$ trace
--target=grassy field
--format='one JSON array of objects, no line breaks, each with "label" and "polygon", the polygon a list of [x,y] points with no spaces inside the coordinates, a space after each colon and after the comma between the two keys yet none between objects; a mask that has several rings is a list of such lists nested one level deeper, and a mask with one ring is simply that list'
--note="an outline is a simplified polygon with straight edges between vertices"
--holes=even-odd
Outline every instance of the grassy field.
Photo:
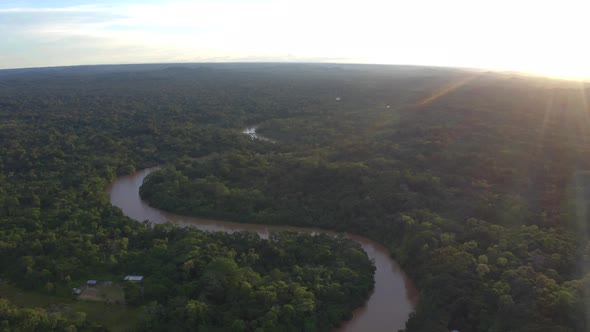
[{"label": "grassy field", "polygon": [[115,284],[111,284],[99,283],[97,286],[88,288],[84,285],[79,286],[82,292],[78,297],[79,300],[99,301],[104,302],[116,304],[124,304],[125,302],[123,288]]},{"label": "grassy field", "polygon": [[16,305],[26,307],[40,307],[51,311],[55,310],[67,315],[69,313],[84,312],[89,320],[99,322],[106,326],[111,331],[118,332],[129,331],[136,325],[139,309],[136,307],[93,301],[83,301],[72,298],[68,298],[50,295],[19,289],[7,283],[0,283],[0,296],[8,299]]}]

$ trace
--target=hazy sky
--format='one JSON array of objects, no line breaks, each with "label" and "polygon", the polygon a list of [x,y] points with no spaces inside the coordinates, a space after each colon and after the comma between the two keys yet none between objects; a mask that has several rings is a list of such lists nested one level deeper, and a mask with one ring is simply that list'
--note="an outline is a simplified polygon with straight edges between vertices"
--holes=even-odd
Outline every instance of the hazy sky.
[{"label": "hazy sky", "polygon": [[487,1],[469,0],[367,0],[357,1],[335,0],[300,0],[290,1],[252,0],[172,1],[155,0],[85,1],[78,0],[28,1],[0,0],[0,68],[88,64],[121,63],[225,61],[284,61],[412,64],[509,69],[564,76],[590,77],[590,28],[587,23],[590,10],[590,0],[491,0]]}]

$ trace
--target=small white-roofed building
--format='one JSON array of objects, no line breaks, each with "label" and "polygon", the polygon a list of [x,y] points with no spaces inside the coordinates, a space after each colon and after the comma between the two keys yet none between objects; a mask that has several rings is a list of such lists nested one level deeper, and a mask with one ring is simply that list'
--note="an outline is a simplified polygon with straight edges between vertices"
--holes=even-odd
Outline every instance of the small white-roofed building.
[{"label": "small white-roofed building", "polygon": [[142,276],[136,276],[128,275],[124,277],[124,281],[131,281],[140,282],[142,281],[144,277]]}]

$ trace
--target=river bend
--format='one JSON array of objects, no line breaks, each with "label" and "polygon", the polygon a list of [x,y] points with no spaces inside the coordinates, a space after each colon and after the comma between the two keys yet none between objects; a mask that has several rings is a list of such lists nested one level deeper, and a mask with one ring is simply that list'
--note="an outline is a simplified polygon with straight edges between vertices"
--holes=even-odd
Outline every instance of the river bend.
[{"label": "river bend", "polygon": [[[368,255],[375,263],[375,288],[365,305],[355,310],[352,319],[344,323],[338,332],[374,332],[397,331],[403,328],[417,300],[417,291],[396,262],[392,260],[386,248],[378,243],[361,236],[350,234],[343,234],[361,245]],[[108,188],[111,203],[115,206],[121,208],[124,214],[139,221],[148,220],[153,223],[163,223],[167,221],[183,226],[190,226],[206,231],[220,231],[230,233],[240,231],[249,231],[258,233],[262,238],[268,238],[270,232],[281,231],[297,231],[315,234],[322,233],[336,235],[336,232],[318,229],[287,226],[268,225],[237,223],[183,216],[163,211],[152,207],[142,201],[139,195],[139,189],[145,177],[156,169],[145,169],[130,175],[117,178]]]}]

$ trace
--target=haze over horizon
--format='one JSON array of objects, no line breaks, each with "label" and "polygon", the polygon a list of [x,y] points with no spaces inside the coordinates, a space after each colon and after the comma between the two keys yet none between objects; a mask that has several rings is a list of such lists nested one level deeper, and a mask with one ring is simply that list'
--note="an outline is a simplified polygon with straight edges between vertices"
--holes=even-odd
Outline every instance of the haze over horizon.
[{"label": "haze over horizon", "polygon": [[37,0],[8,0],[0,4],[0,69],[76,65],[170,62],[309,62],[399,64],[508,70],[565,78],[590,78],[590,46],[586,41],[584,21],[590,5],[580,0],[563,1],[558,4],[552,1],[498,1],[492,2],[458,0],[446,2],[423,0],[409,2],[372,0],[360,1],[296,1],[247,0],[197,1],[128,0],[120,1],[58,0],[51,3]]}]

